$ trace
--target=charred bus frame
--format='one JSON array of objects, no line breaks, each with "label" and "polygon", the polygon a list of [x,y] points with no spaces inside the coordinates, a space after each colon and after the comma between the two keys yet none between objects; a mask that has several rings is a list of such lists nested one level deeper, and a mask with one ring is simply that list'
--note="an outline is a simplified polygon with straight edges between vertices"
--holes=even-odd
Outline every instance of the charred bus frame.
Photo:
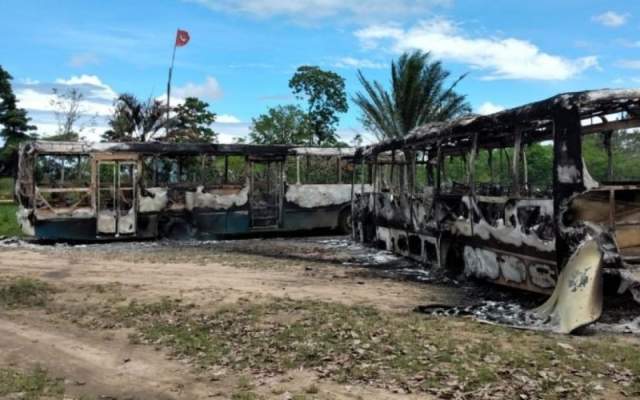
[{"label": "charred bus frame", "polygon": [[23,145],[20,150],[15,192],[19,206],[18,220],[25,234],[47,240],[110,240],[130,238],[185,237],[203,238],[324,229],[350,230],[351,164],[354,148],[303,148],[288,146],[140,143],[72,143],[37,141]]},{"label": "charred bus frame", "polygon": [[[372,177],[363,176],[354,181],[354,188],[360,188],[353,198],[353,235],[356,240],[378,246],[434,266],[534,292],[551,293],[558,283],[559,275],[573,254],[588,240],[595,239],[601,252],[603,272],[620,280],[620,291],[630,290],[640,302],[640,182],[615,181],[612,171],[611,137],[616,132],[624,132],[640,126],[640,90],[602,90],[563,94],[538,102],[485,116],[468,116],[448,122],[433,123],[416,128],[407,137],[385,141],[359,150],[355,160],[363,166],[371,165]],[[553,144],[552,177],[551,191],[535,190],[530,183],[526,149],[533,143]],[[600,132],[608,157],[607,180],[595,181],[589,174],[582,156],[582,138]],[[477,157],[480,151],[486,151],[489,164],[502,154],[510,166],[508,185],[480,184],[476,178]],[[445,184],[450,157],[460,157],[467,176],[463,183]],[[490,166],[490,176],[495,177],[494,167]],[[366,190],[365,184],[372,184],[372,190]]]}]

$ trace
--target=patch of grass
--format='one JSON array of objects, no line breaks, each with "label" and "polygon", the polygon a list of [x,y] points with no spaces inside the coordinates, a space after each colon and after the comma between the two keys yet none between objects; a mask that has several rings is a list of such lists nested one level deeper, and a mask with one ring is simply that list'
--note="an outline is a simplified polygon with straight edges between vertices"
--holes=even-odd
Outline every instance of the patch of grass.
[{"label": "patch of grass", "polygon": [[231,397],[232,400],[256,400],[260,398],[257,394],[253,392],[254,386],[249,378],[245,376],[241,376],[238,381],[236,388]]},{"label": "patch of grass", "polygon": [[[343,383],[357,382],[392,389],[399,392],[424,392],[439,397],[454,397],[463,393],[479,393],[478,397],[516,398],[522,392],[530,398],[582,398],[600,395],[602,390],[624,391],[631,396],[640,395],[640,354],[633,344],[600,338],[577,338],[517,330],[482,324],[463,319],[429,317],[415,314],[400,315],[380,311],[370,307],[352,306],[314,301],[299,301],[280,299],[266,303],[239,303],[211,313],[198,313],[196,309],[168,299],[158,303],[144,304],[134,303],[110,315],[137,329],[134,341],[164,345],[177,355],[204,367],[215,365],[241,372],[275,374],[301,368],[315,371],[317,376]],[[252,387],[239,383],[234,399],[255,399]],[[304,391],[308,394],[314,394],[316,387]]]},{"label": "patch of grass", "polygon": [[232,393],[231,398],[231,400],[257,400],[261,398],[255,393],[251,391],[247,391],[241,390],[240,391],[236,391]]},{"label": "patch of grass", "polygon": [[64,387],[63,380],[59,379],[53,379],[48,376],[47,371],[37,366],[34,370],[26,373],[12,369],[0,368],[0,396],[7,396],[13,394],[22,393],[21,397],[15,397],[20,399],[33,400],[42,398],[53,399],[62,399],[64,394]]},{"label": "patch of grass", "polygon": [[12,192],[13,194],[13,179],[8,177],[0,177],[0,200],[11,200],[13,197]]},{"label": "patch of grass", "polygon": [[116,309],[116,319],[123,320],[133,319],[141,317],[152,317],[176,312],[182,309],[181,300],[179,299],[172,300],[167,297],[163,297],[160,302],[150,303],[140,303],[134,300],[130,301],[126,306],[118,307]]},{"label": "patch of grass", "polygon": [[16,216],[17,206],[13,204],[0,203],[0,236],[18,236],[22,235],[21,230],[18,224]]},{"label": "patch of grass", "polygon": [[49,296],[52,290],[45,282],[35,279],[22,277],[11,281],[0,283],[0,307],[16,308],[19,307],[41,307],[46,306]]}]

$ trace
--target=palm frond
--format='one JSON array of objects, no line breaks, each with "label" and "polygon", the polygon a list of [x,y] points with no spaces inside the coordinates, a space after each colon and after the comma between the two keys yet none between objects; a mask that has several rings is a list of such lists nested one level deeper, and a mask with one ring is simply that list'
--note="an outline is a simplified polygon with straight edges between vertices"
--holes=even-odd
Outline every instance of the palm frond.
[{"label": "palm frond", "polygon": [[460,76],[448,86],[447,84],[450,74],[442,65],[440,61],[432,60],[430,53],[417,51],[410,53],[404,53],[395,61],[391,63],[391,79],[389,91],[378,81],[369,82],[359,70],[358,77],[365,91],[356,93],[352,100],[359,106],[362,113],[362,122],[380,138],[395,138],[404,136],[416,127],[429,122],[447,120],[468,112],[470,108],[464,95],[458,94],[455,90],[458,84],[465,78],[466,74]]}]

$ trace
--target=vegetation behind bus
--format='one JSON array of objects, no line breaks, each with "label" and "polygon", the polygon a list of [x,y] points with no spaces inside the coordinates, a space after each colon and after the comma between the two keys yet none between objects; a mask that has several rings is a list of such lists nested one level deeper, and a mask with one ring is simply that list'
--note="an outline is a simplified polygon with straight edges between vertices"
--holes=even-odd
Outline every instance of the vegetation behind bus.
[{"label": "vegetation behind bus", "polygon": [[21,234],[19,227],[16,220],[16,215],[17,207],[13,202],[13,179],[11,178],[5,177],[0,179],[0,236],[17,236]]},{"label": "vegetation behind bus", "polygon": [[[622,131],[613,135],[612,144],[612,154],[613,176],[617,181],[636,181],[640,179],[640,132],[626,132]],[[493,178],[489,162],[489,151],[481,150],[477,153],[475,168],[475,182],[481,185],[490,183],[503,186],[508,188],[512,184],[511,169],[511,163],[513,159],[513,148],[493,149],[492,154]],[[552,143],[534,143],[526,146],[527,168],[529,187],[532,192],[541,192],[550,193],[552,187],[553,147]],[[595,134],[583,137],[582,150],[588,173],[597,181],[603,182],[608,180],[608,164],[607,155],[603,142],[603,135]],[[461,156],[450,156],[445,158],[443,181],[444,187],[450,187],[455,184],[468,184],[467,179],[465,159]],[[417,183],[426,182],[426,173],[424,168],[418,168],[416,173]]]}]

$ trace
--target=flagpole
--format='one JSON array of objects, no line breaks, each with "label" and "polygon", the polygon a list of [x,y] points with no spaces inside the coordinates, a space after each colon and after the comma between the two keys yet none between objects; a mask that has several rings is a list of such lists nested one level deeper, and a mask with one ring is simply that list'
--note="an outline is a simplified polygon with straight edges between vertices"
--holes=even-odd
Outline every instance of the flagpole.
[{"label": "flagpole", "polygon": [[169,130],[168,132],[169,127],[170,113],[170,101],[171,87],[172,73],[173,69],[177,45],[177,40],[174,40],[174,45],[173,49],[171,62],[169,70],[167,88],[167,110],[166,119],[165,132],[168,137]]}]

